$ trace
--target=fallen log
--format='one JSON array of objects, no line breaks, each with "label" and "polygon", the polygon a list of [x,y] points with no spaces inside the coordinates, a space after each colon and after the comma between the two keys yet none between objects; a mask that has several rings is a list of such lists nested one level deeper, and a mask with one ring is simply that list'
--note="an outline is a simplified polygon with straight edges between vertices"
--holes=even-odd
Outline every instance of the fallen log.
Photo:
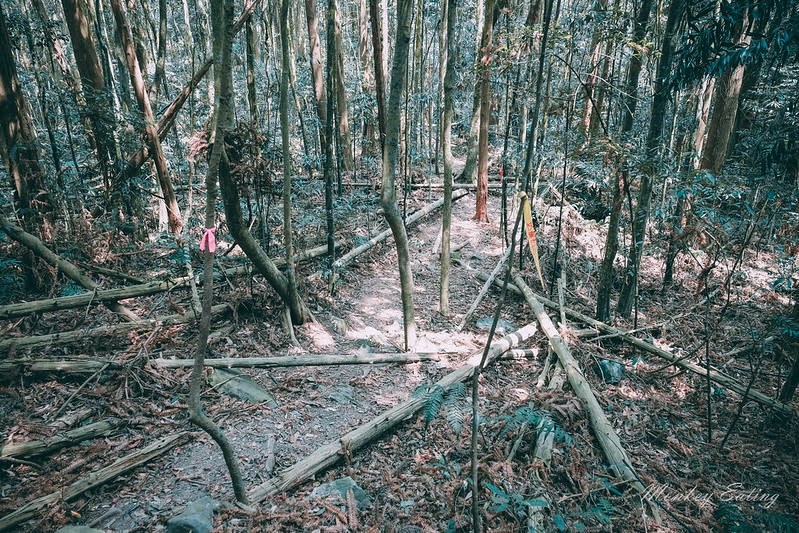
[{"label": "fallen log", "polygon": [[[189,276],[184,276],[178,278],[156,281],[113,289],[97,290],[92,292],[69,296],[0,306],[0,320],[24,316],[38,312],[56,311],[71,308],[87,306],[105,301],[110,301],[150,295],[175,289],[189,286],[193,278]],[[297,253],[295,258],[297,262],[305,261],[328,253],[326,244]],[[221,275],[230,277],[250,272],[249,265],[230,268],[222,271]],[[286,261],[277,258],[274,262],[277,266],[282,266]]]},{"label": "fallen log", "polygon": [[[333,270],[338,271],[344,268],[356,258],[370,249],[379,243],[387,239],[392,233],[390,229],[386,229],[373,237],[367,242],[355,248],[335,261]],[[408,217],[405,222],[407,228],[435,210],[443,206],[444,200],[442,198],[425,206]],[[462,190],[453,194],[452,199],[453,202],[467,195],[468,191]]]},{"label": "fallen log", "polygon": [[[146,319],[88,329],[73,330],[43,335],[13,338],[0,341],[0,354],[13,350],[28,349],[44,345],[60,345],[105,336],[118,336],[129,332],[164,327],[192,322],[196,319],[193,313],[170,315],[153,319]],[[212,307],[212,315],[218,315],[230,308],[227,304],[219,304]],[[0,369],[5,368],[2,366],[15,360],[0,361]],[[41,371],[36,368],[26,368],[30,371]]]},{"label": "fallen log", "polygon": [[49,509],[63,501],[68,501],[93,488],[103,484],[128,471],[150,461],[175,447],[188,441],[190,433],[186,432],[180,432],[160,439],[146,447],[119,459],[112,464],[77,481],[65,488],[33,500],[14,511],[0,518],[0,531],[7,530],[18,524],[35,516],[41,511]]},{"label": "fallen log", "polygon": [[[312,354],[292,356],[268,357],[220,358],[205,359],[203,366],[217,368],[269,368],[307,366],[346,365],[365,364],[402,363],[406,364],[427,361],[440,361],[443,354],[437,353],[372,353],[368,354]],[[158,368],[179,368],[192,367],[194,359],[153,359],[149,363]]]},{"label": "fallen log", "polygon": [[[542,329],[566,373],[567,378],[576,395],[581,399],[588,414],[595,435],[616,477],[630,484],[637,492],[643,496],[647,493],[647,489],[640,480],[622,445],[618,436],[595,396],[566,343],[547,314],[542,303],[537,300],[531,290],[518,273],[514,272],[513,281],[522,292],[526,301],[533,311]],[[660,522],[659,515],[653,506],[652,508],[655,519]]]},{"label": "fallen log", "polygon": [[[430,189],[443,190],[445,184],[441,183],[415,183],[411,184],[411,189]],[[351,182],[349,183],[344,183],[344,186],[362,188],[360,187],[380,189],[381,183],[362,182]],[[468,190],[476,190],[478,186],[474,184],[454,183],[452,185],[453,190],[459,190],[463,189]],[[498,183],[488,183],[488,189],[501,189],[502,185]]]},{"label": "fallen log", "polygon": [[[425,405],[425,399],[422,395],[405,401],[372,419],[368,422],[344,435],[336,441],[323,445],[311,454],[262,484],[253,488],[249,493],[249,501],[254,504],[262,501],[268,497],[293,487],[308,479],[318,472],[334,464],[343,456],[362,447],[372,440],[414,414]],[[489,364],[503,353],[532,337],[537,328],[534,323],[525,326],[513,333],[493,342],[489,350],[485,365]],[[445,389],[456,382],[463,382],[473,375],[482,358],[483,350],[479,350],[470,356],[464,365],[444,377],[434,384]]]},{"label": "fallen log", "polygon": [[[706,379],[709,371],[702,365],[684,360],[680,357],[657,347],[645,341],[628,334],[624,329],[611,326],[569,308],[565,308],[566,316],[619,338],[647,352],[657,356]],[[795,416],[799,415],[799,410],[789,405],[756,390],[750,389],[744,384],[716,369],[711,368],[709,375],[712,381],[762,405],[773,409],[783,414]],[[534,293],[534,297],[544,305],[554,310],[559,310],[558,304],[540,295]],[[508,289],[515,294],[522,295],[521,291],[517,288],[509,285]],[[487,279],[488,275],[479,272],[476,276],[480,279]]]},{"label": "fallen log", "polygon": [[[97,291],[98,285],[83,274],[77,266],[54,253],[37,237],[10,223],[4,217],[0,216],[0,228],[10,237],[29,249],[36,255],[52,266],[58,269],[71,279],[87,290]],[[101,302],[109,309],[129,321],[139,320],[139,316],[113,299],[106,299]]]},{"label": "fallen log", "polygon": [[27,457],[48,454],[63,447],[79,443],[83,441],[111,434],[115,430],[121,426],[119,419],[110,418],[96,422],[62,433],[57,434],[45,440],[36,440],[7,444],[0,448],[0,457]]},{"label": "fallen log", "polygon": [[17,358],[0,360],[0,374],[10,373],[14,371],[19,372],[25,372],[42,373],[53,372],[73,374],[92,374],[106,367],[110,369],[120,368],[122,366],[112,361],[100,359],[49,359]]}]

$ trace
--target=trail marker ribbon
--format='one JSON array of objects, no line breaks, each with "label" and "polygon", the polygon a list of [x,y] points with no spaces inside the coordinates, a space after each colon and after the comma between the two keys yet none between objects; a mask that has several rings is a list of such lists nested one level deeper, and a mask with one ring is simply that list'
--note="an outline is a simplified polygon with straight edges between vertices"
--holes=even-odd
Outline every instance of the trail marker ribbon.
[{"label": "trail marker ribbon", "polygon": [[532,220],[531,205],[527,194],[523,190],[519,194],[522,204],[525,231],[540,283],[543,289],[546,290],[543,279],[537,245],[537,239],[534,225]]},{"label": "trail marker ribbon", "polygon": [[200,250],[204,251],[207,249],[209,253],[214,253],[216,249],[215,228],[205,228],[205,230],[199,244]]}]

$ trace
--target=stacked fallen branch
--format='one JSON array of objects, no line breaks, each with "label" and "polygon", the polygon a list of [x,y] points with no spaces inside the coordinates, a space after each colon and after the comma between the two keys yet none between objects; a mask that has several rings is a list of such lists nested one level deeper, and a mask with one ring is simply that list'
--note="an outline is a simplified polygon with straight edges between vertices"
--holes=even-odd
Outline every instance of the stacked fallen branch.
[{"label": "stacked fallen branch", "polygon": [[[705,378],[709,376],[710,380],[764,406],[786,415],[799,416],[799,410],[789,405],[756,390],[750,388],[731,377],[715,369],[710,369],[710,372],[702,365],[687,361],[680,357],[657,347],[645,341],[628,334],[625,330],[608,325],[569,308],[565,308],[565,312],[568,317],[586,324],[629,343],[641,349],[666,360],[678,366]],[[558,310],[559,304],[535,293],[534,298],[551,309]],[[515,287],[508,286],[509,290],[518,295],[522,295],[521,291]],[[484,273],[476,273],[477,277],[484,280],[489,277]]]},{"label": "stacked fallen branch", "polygon": [[[45,246],[43,242],[37,237],[10,223],[4,217],[0,216],[0,228],[10,237],[31,250],[34,254],[61,271],[67,276],[87,290],[96,291],[99,286],[84,275],[77,266],[59,256]],[[108,309],[120,315],[125,319],[129,321],[139,320],[139,316],[113,299],[109,299],[101,301]]]},{"label": "stacked fallen branch", "polygon": [[[513,279],[516,285],[522,292],[528,304],[533,311],[566,373],[569,382],[576,395],[581,399],[589,415],[592,427],[602,449],[616,476],[630,485],[643,496],[647,493],[647,489],[641,482],[625,451],[622,446],[619,438],[605,414],[573,356],[546,312],[543,305],[535,298],[534,294],[518,273],[514,273]],[[651,507],[655,520],[660,523],[659,514],[655,507]]]},{"label": "stacked fallen branch", "polygon": [[[142,330],[152,330],[156,328],[188,323],[192,322],[197,319],[192,312],[170,315],[153,319],[147,319],[112,325],[98,327],[91,329],[72,330],[43,335],[14,338],[0,341],[0,353],[8,352],[13,350],[26,349],[44,345],[61,345],[93,338],[108,336],[118,337],[125,333]],[[228,304],[219,304],[212,307],[212,315],[219,315],[229,309]],[[4,364],[15,363],[14,359],[7,361],[0,361],[0,371]],[[45,368],[27,368],[32,371],[45,371]],[[24,364],[24,360],[17,361],[17,363]]]},{"label": "stacked fallen branch", "polygon": [[[417,412],[425,403],[424,396],[410,398],[359,427],[342,436],[339,440],[322,446],[310,455],[284,470],[268,481],[252,489],[249,494],[250,503],[258,503],[270,496],[293,487],[311,477],[318,472],[336,463],[340,457],[362,447],[369,442]],[[491,345],[485,365],[492,363],[498,356],[532,337],[536,330],[535,323],[522,327],[514,333],[496,341]],[[434,385],[445,389],[454,383],[464,381],[472,376],[482,357],[482,349],[473,354],[464,365],[444,377]]]},{"label": "stacked fallen branch", "polygon": [[[193,278],[189,276],[152,282],[107,290],[97,290],[87,293],[63,297],[0,306],[0,319],[7,319],[24,316],[38,312],[54,311],[78,307],[82,307],[103,302],[145,296],[189,286]],[[322,245],[296,254],[295,261],[299,262],[309,260],[327,253],[327,245]],[[249,266],[240,266],[227,269],[221,272],[221,276],[230,277],[245,274],[251,271]],[[273,262],[278,266],[284,265],[284,260],[278,258]],[[343,243],[347,241],[338,241],[337,246]]]},{"label": "stacked fallen branch", "polygon": [[70,500],[93,488],[103,484],[130,470],[148,462],[177,446],[183,444],[189,440],[190,432],[180,432],[160,439],[146,447],[119,459],[112,464],[96,472],[91,473],[87,477],[73,483],[65,488],[31,501],[18,509],[0,518],[0,531],[7,530],[18,524],[35,516],[39,512],[53,507],[61,502]]},{"label": "stacked fallen branch", "polygon": [[[217,368],[269,368],[307,366],[401,363],[406,364],[427,361],[440,361],[443,354],[435,353],[372,353],[370,354],[314,354],[278,357],[258,357],[205,359],[203,366]],[[160,368],[184,368],[193,366],[193,359],[154,359],[149,362],[154,366]]]},{"label": "stacked fallen branch", "polygon": [[[386,229],[373,237],[367,242],[353,249],[349,252],[335,261],[334,266],[335,271],[339,271],[344,268],[356,258],[387,238],[392,234],[390,229]],[[430,213],[443,206],[443,198],[429,204],[411,215],[405,221],[406,227],[409,227]],[[452,200],[453,202],[467,195],[468,191],[462,190],[453,194]]]},{"label": "stacked fallen branch", "polygon": [[7,444],[0,449],[0,457],[27,457],[48,454],[63,447],[76,444],[86,440],[108,435],[121,426],[120,420],[111,418],[92,423],[54,436],[44,441],[29,441]]}]

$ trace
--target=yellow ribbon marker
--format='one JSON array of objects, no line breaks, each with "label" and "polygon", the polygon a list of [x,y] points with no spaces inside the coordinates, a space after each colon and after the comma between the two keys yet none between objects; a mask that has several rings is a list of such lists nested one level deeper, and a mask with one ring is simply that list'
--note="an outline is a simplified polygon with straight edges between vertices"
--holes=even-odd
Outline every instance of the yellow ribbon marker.
[{"label": "yellow ribbon marker", "polygon": [[528,196],[523,190],[519,194],[522,204],[525,231],[538,276],[543,290],[546,290],[542,274],[542,270],[540,265],[535,228],[532,219],[531,208]]}]

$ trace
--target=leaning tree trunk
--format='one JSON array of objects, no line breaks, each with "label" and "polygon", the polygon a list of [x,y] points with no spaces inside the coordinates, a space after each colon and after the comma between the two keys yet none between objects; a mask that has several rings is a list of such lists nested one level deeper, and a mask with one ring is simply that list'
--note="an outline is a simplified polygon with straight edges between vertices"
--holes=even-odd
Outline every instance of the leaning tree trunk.
[{"label": "leaning tree trunk", "polygon": [[673,41],[679,20],[688,0],[672,0],[669,10],[661,51],[660,61],[652,103],[650,120],[646,143],[646,159],[633,222],[632,240],[628,256],[628,265],[622,289],[616,310],[624,317],[630,316],[635,298],[649,213],[654,178],[657,170],[657,155],[670,92],[669,83],[674,45]]},{"label": "leaning tree trunk", "polygon": [[177,234],[181,232],[183,223],[173,184],[168,172],[166,158],[163,152],[148,94],[140,67],[125,10],[122,0],[111,0],[111,4],[126,57],[129,73],[139,106],[144,116],[146,133],[153,149],[153,160],[155,164],[159,183],[167,211],[170,232]]},{"label": "leaning tree trunk", "polygon": [[386,120],[386,131],[385,148],[383,154],[383,177],[381,202],[385,217],[390,227],[396,243],[402,298],[405,349],[411,352],[414,348],[416,341],[416,329],[414,309],[414,284],[410,261],[408,239],[405,226],[397,204],[395,185],[399,155],[401,96],[405,89],[406,73],[410,39],[413,0],[398,0],[397,9],[397,27]]},{"label": "leaning tree trunk", "polygon": [[204,265],[204,287],[202,307],[197,346],[190,384],[189,409],[191,421],[209,434],[220,447],[230,474],[236,499],[244,504],[248,503],[246,488],[234,449],[221,429],[203,413],[201,401],[201,390],[204,379],[204,360],[208,350],[207,344],[211,322],[213,294],[213,270],[215,243],[213,234],[216,224],[216,183],[225,149],[224,145],[225,131],[231,120],[231,106],[233,99],[231,65],[231,28],[229,22],[232,16],[233,4],[232,0],[224,0],[224,4],[218,1],[212,2],[212,11],[213,45],[215,65],[215,86],[214,119],[212,138],[212,146],[206,178],[206,192],[205,233],[200,247],[203,251]]},{"label": "leaning tree trunk", "polygon": [[442,232],[440,266],[440,314],[447,317],[450,313],[449,298],[450,250],[452,198],[452,165],[451,130],[453,111],[453,93],[455,86],[455,58],[456,50],[454,32],[454,28],[456,21],[456,0],[447,0],[443,5],[442,9],[444,16],[442,16],[444,37],[441,48],[442,60],[445,72],[443,79],[443,108],[441,134],[441,142],[443,154],[444,186],[444,200],[442,220]]}]

